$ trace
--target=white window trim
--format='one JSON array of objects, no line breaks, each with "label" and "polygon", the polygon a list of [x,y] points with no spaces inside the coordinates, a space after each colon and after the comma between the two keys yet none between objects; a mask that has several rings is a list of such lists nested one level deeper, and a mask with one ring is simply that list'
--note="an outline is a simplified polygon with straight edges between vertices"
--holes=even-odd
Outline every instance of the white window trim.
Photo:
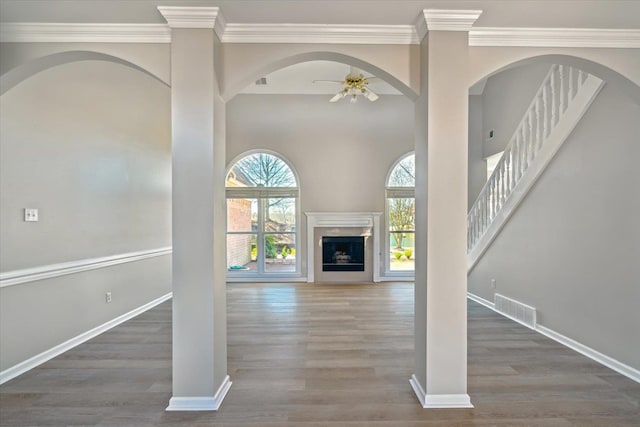
[{"label": "white window trim", "polygon": [[399,163],[408,157],[415,156],[415,152],[412,151],[398,158],[389,169],[385,181],[385,206],[384,229],[384,250],[381,252],[384,259],[382,276],[380,278],[384,281],[411,281],[415,280],[415,271],[406,271],[390,270],[391,256],[391,248],[389,218],[389,198],[413,198],[415,201],[415,186],[411,187],[394,187],[388,186],[392,173]]},{"label": "white window trim", "polygon": [[[225,187],[225,212],[227,212],[226,199],[258,199],[259,223],[257,232],[225,232],[225,240],[229,234],[256,234],[256,243],[259,249],[257,262],[259,266],[257,271],[248,271],[244,270],[232,271],[227,270],[226,275],[228,282],[262,281],[266,282],[279,281],[299,281],[303,280],[301,269],[301,261],[304,254],[301,247],[300,228],[300,182],[298,173],[289,160],[280,154],[271,150],[259,149],[245,152],[235,157],[228,165],[225,176],[226,177],[237,162],[246,157],[256,154],[270,154],[282,160],[290,169],[296,181],[297,187]],[[295,198],[295,232],[289,232],[281,234],[293,234],[296,248],[295,271],[287,272],[275,272],[259,271],[264,269],[264,234],[274,234],[264,232],[263,216],[260,200],[276,197]]]}]

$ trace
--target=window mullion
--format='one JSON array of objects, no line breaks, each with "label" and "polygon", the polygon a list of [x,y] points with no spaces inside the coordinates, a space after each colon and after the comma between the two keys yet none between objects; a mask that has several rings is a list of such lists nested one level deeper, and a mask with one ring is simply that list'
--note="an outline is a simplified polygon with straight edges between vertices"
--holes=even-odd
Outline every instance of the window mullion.
[{"label": "window mullion", "polygon": [[258,217],[257,244],[259,249],[258,252],[257,262],[258,272],[261,275],[265,273],[265,242],[264,235],[265,237],[264,228],[264,218],[265,200],[261,197],[257,199],[258,201]]}]

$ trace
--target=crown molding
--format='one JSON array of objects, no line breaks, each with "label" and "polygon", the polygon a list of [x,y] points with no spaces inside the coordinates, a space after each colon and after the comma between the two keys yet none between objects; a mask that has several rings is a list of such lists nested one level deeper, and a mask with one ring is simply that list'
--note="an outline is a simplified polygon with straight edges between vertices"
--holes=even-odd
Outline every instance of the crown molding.
[{"label": "crown molding", "polygon": [[426,19],[423,10],[418,16],[414,24],[414,25],[416,32],[418,43],[421,43],[425,37],[428,32],[428,29]]},{"label": "crown molding", "polygon": [[171,43],[171,38],[170,28],[165,24],[131,24],[95,23],[89,24],[55,23],[1,23],[0,28],[0,42],[34,43],[42,42],[127,43]]},{"label": "crown molding", "polygon": [[117,43],[171,43],[171,28],[213,28],[224,43],[278,43],[341,44],[387,44],[408,45],[420,43],[413,25],[327,25],[305,24],[258,24],[228,23],[220,12],[215,16],[215,22],[207,21],[206,25],[202,22],[195,24],[191,21],[176,21],[170,11],[167,15],[167,20],[172,19],[170,24],[103,24],[99,23],[85,24],[59,23],[1,23],[0,28],[0,42],[94,42]]},{"label": "crown molding", "polygon": [[221,41],[223,37],[226,31],[226,30],[228,23],[222,11],[218,11],[216,21],[214,26],[214,30],[219,38]]},{"label": "crown molding", "polygon": [[[223,14],[217,13],[213,27],[221,41],[227,43],[284,43],[335,44],[391,44],[404,45],[419,44],[430,28],[422,13],[414,25],[354,25],[256,24],[226,23]],[[103,23],[80,24],[72,23],[1,23],[0,28],[0,42],[32,43],[53,42],[106,43],[171,43],[171,27],[166,24],[125,24]],[[518,28],[474,27],[469,32],[469,45],[477,47],[535,47],[640,48],[640,29],[581,29],[559,28]],[[176,28],[189,28],[185,26]]]},{"label": "crown molding", "polygon": [[576,47],[599,48],[640,48],[640,30],[636,29],[582,29],[560,28],[510,28],[481,27],[471,29],[469,36],[469,46],[516,47]]},{"label": "crown molding", "polygon": [[221,39],[224,29],[226,25],[226,21],[222,15],[219,7],[193,7],[171,6],[158,6],[157,8],[167,22],[170,28],[207,29],[214,29]]},{"label": "crown molding", "polygon": [[433,9],[424,9],[422,12],[427,30],[430,31],[470,31],[475,22],[482,13],[482,10],[455,10]]},{"label": "crown molding", "polygon": [[334,25],[312,24],[253,24],[233,23],[227,25],[221,40],[226,43],[291,43],[346,44],[396,44],[400,45],[417,44],[418,40],[414,26],[410,25]]}]

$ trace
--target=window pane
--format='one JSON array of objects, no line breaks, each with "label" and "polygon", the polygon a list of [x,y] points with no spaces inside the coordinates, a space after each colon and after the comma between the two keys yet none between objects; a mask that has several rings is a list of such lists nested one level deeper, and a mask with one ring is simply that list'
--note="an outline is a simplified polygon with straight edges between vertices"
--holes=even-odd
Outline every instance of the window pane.
[{"label": "window pane", "polygon": [[487,169],[487,180],[490,178],[493,172],[504,153],[504,151],[502,151],[497,153],[486,158],[485,157]]},{"label": "window pane", "polygon": [[390,175],[387,187],[415,187],[415,155],[409,155],[403,159],[395,166]]},{"label": "window pane", "polygon": [[[405,232],[395,232],[389,233],[390,251],[390,271],[413,271],[415,264],[415,248],[414,239],[415,233],[407,231]],[[402,242],[400,248],[398,245],[398,241]]]},{"label": "window pane", "polygon": [[256,263],[258,252],[256,234],[243,233],[241,234],[227,234],[227,267],[229,271],[255,271],[257,268]]},{"label": "window pane", "polygon": [[388,217],[390,253],[390,271],[409,270],[414,270],[415,248],[414,238],[415,222],[415,198],[388,198]]},{"label": "window pane", "polygon": [[280,158],[274,155],[266,153],[255,153],[242,158],[233,167],[227,177],[226,183],[226,187],[296,187],[297,183],[294,175],[290,167]]},{"label": "window pane", "polygon": [[264,232],[295,232],[296,212],[296,204],[294,198],[271,198],[269,199],[265,199],[264,210],[265,208],[264,223]]},{"label": "window pane", "polygon": [[388,212],[389,216],[388,219],[389,231],[415,231],[415,198],[388,198]]},{"label": "window pane", "polygon": [[227,199],[227,232],[253,232],[257,231],[257,216],[258,204],[256,199]]},{"label": "window pane", "polygon": [[265,272],[296,272],[296,257],[295,234],[265,234],[264,238],[265,248]]}]

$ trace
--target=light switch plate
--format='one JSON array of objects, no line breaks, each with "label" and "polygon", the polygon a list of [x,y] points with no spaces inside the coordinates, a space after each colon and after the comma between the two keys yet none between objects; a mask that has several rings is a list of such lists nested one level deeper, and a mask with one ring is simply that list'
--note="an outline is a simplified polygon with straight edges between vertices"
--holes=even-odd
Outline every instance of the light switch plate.
[{"label": "light switch plate", "polygon": [[25,208],[24,211],[24,221],[27,222],[37,222],[38,220],[38,209],[34,208]]}]

